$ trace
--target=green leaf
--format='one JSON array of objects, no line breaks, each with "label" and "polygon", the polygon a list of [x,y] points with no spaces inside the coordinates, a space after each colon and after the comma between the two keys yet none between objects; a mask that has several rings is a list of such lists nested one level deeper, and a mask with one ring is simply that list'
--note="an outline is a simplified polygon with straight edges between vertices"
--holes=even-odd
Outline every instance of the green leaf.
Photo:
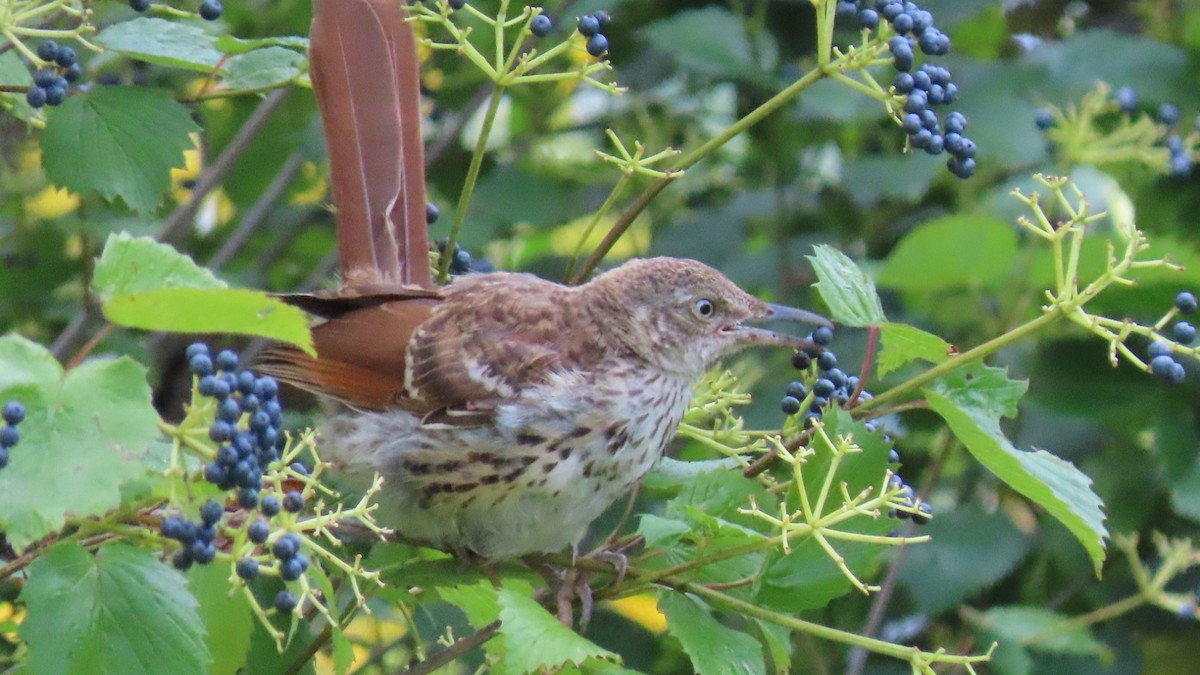
[{"label": "green leaf", "polygon": [[[939,513],[923,528],[921,533],[932,535],[932,543],[908,547],[904,564],[900,569],[900,581],[909,588],[914,601],[923,612],[934,614],[961,604],[974,593],[999,581],[1013,570],[1029,550],[1029,541],[1004,515],[984,513],[976,507],[966,506]],[[938,574],[930,574],[929,570],[938,570]]]},{"label": "green leaf", "polygon": [[220,63],[223,55],[214,45],[215,37],[194,25],[155,18],[136,18],[132,20],[114,24],[100,32],[95,39],[97,43],[106,48],[145,62],[208,73]]},{"label": "green leaf", "polygon": [[129,295],[162,288],[190,287],[195,288],[221,288],[227,286],[207,269],[199,266],[190,258],[166,244],[160,243],[149,237],[134,237],[125,232],[109,236],[94,271],[92,285],[101,300],[106,301],[118,296]]},{"label": "green leaf", "polygon": [[639,515],[639,523],[637,532],[644,537],[647,548],[657,548],[671,545],[677,542],[690,531],[689,525],[683,521],[659,517],[653,514],[648,513]]},{"label": "green leaf", "polygon": [[1008,380],[1005,369],[987,367],[975,362],[927,386],[925,393],[931,408],[945,419],[953,432],[967,447],[974,457],[1013,489],[1035,502],[1067,527],[1086,549],[1099,577],[1105,556],[1104,540],[1107,536],[1101,499],[1091,490],[1091,479],[1070,463],[1044,451],[1023,451],[1014,447],[1003,434],[999,423],[1001,416],[1015,416],[1017,401],[1027,388],[1027,383]]},{"label": "green leaf", "polygon": [[1071,618],[1044,608],[1021,606],[995,607],[978,617],[981,626],[1000,636],[1001,642],[1021,643],[1022,647],[1037,651],[1085,656],[1099,656],[1108,653],[1108,648],[1097,640],[1083,627],[1075,626],[1063,631],[1063,623]]},{"label": "green leaf", "polygon": [[831,311],[835,321],[848,326],[859,327],[882,324],[886,321],[874,284],[852,260],[839,251],[827,245],[815,245],[813,256],[808,256],[819,280],[815,287]]},{"label": "green leaf", "polygon": [[[0,53],[0,82],[20,86],[32,86],[33,79],[29,69],[15,50]],[[20,119],[28,121],[36,116],[36,112],[26,103],[24,93],[14,92],[0,93],[0,110],[5,110]]]},{"label": "green leaf", "polygon": [[754,57],[753,48],[741,19],[726,9],[718,7],[682,11],[669,18],[657,21],[642,29],[641,34],[659,50],[668,53],[684,68],[716,78],[772,84]]},{"label": "green leaf", "polygon": [[940,363],[957,354],[957,349],[937,336],[903,323],[888,322],[882,325],[880,338],[881,348],[878,358],[878,375],[882,376],[894,371],[915,360],[922,360],[935,364]]},{"label": "green leaf", "polygon": [[162,91],[142,88],[105,86],[92,88],[86,95],[72,96],[51,114],[42,139],[43,161],[47,176],[56,185],[81,193],[97,192],[109,200],[119,198],[134,211],[149,212],[158,206],[171,185],[170,169],[184,165],[183,151],[193,146],[188,134],[198,129],[186,108]]},{"label": "green leaf", "polygon": [[222,35],[215,40],[215,48],[228,55],[241,55],[265,47],[286,47],[307,53],[309,45],[308,39],[300,36],[282,36],[253,39],[241,39],[228,35]]},{"label": "green leaf", "polygon": [[0,337],[0,401],[19,400],[27,406],[27,419],[20,426],[22,440],[11,450],[9,466],[0,472],[0,527],[17,550],[63,527],[67,514],[77,518],[101,514],[121,504],[120,486],[145,474],[150,444],[159,436],[156,425],[160,420],[152,405],[144,367],[127,358],[88,361],[65,374],[48,350],[19,336]]},{"label": "green leaf", "polygon": [[31,672],[98,675],[155,672],[181,675],[206,673],[211,657],[204,639],[204,626],[196,610],[197,601],[187,590],[182,575],[161,563],[153,553],[122,543],[105,544],[94,557],[75,542],[63,542],[54,546],[30,565],[29,580],[21,595],[29,611],[19,631],[29,648],[29,664]]},{"label": "green leaf", "polygon": [[727,627],[718,622],[698,600],[678,592],[662,589],[659,598],[659,610],[667,617],[669,634],[679,640],[692,662],[696,673],[700,675],[765,675],[766,669],[761,645],[750,636]]},{"label": "green leaf", "polygon": [[289,82],[301,73],[306,60],[303,55],[283,47],[266,47],[232,58],[226,69],[225,85],[232,90],[246,90],[261,89]]},{"label": "green leaf", "polygon": [[547,668],[553,669],[568,663],[578,666],[588,659],[597,659],[619,663],[621,658],[616,654],[600,647],[566,627],[545,609],[526,595],[508,588],[501,588],[496,595],[500,606],[501,638],[505,642],[507,657],[505,665],[514,672],[525,673],[542,671]]},{"label": "green leaf", "polygon": [[1171,495],[1172,505],[1175,512],[1194,521],[1200,521],[1200,458],[1190,468],[1174,479],[1171,485]]},{"label": "green leaf", "polygon": [[307,318],[302,311],[262,292],[244,289],[162,288],[137,294],[117,297],[104,304],[103,311],[108,320],[119,325],[142,329],[186,333],[230,333],[265,337],[294,344],[309,353],[314,354]]},{"label": "green leaf", "polygon": [[237,592],[230,596],[230,570],[226,564],[194,565],[188,573],[188,586],[198,602],[198,611],[206,631],[206,643],[213,659],[208,671],[210,675],[236,675],[246,662],[254,627],[254,619],[251,607],[244,593]]},{"label": "green leaf", "polygon": [[1011,280],[1017,256],[1017,236],[1014,228],[998,218],[975,215],[953,215],[931,221],[922,225],[906,235],[892,252],[878,275],[878,282],[881,286],[909,292],[928,292],[962,287],[998,288]]}]

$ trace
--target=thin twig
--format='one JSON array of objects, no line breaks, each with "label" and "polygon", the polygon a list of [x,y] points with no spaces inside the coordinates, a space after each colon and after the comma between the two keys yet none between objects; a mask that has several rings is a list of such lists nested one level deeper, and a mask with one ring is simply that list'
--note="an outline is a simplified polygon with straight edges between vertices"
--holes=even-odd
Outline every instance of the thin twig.
[{"label": "thin twig", "polygon": [[448,647],[432,654],[423,661],[417,663],[405,670],[400,671],[399,675],[425,675],[451,662],[470,651],[482,645],[497,635],[500,631],[501,621],[496,620],[468,636],[461,638]]},{"label": "thin twig", "polygon": [[869,377],[875,356],[875,352],[881,328],[877,325],[871,325],[869,328],[866,351],[860,373],[859,380],[847,404],[847,408],[852,408],[856,403],[862,392]]},{"label": "thin twig", "polygon": [[294,675],[300,671],[332,637],[333,631],[333,623],[327,623],[324,629],[290,665],[283,675]]},{"label": "thin twig", "polygon": [[221,247],[208,262],[207,266],[213,270],[221,269],[231,261],[244,247],[252,235],[262,223],[276,201],[281,197],[298,173],[303,161],[302,155],[298,152],[294,152],[286,160],[273,180],[255,202],[245,213],[238,227],[226,240]]}]

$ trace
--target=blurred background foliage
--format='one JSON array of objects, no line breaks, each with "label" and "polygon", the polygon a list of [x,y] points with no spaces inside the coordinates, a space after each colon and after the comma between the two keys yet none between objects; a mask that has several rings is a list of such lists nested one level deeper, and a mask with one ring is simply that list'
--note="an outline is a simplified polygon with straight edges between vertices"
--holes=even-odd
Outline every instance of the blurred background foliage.
[{"label": "blurred background foliage", "polygon": [[[1073,176],[1095,206],[1129,216],[1179,262],[1200,262],[1200,173],[1170,177],[1164,168],[1136,162],[1080,163],[1054,147],[1034,122],[1040,107],[1077,105],[1099,83],[1136,89],[1140,111],[1152,115],[1164,102],[1179,106],[1185,135],[1200,109],[1200,4],[1186,0],[1031,1],[929,0],[924,4],[954,43],[948,58],[978,153],[979,173],[965,182],[948,174],[942,158],[902,153],[904,137],[878,103],[833,82],[820,82],[796,102],[687,172],[652,204],[611,257],[672,254],[706,261],[764,297],[821,310],[804,256],[814,243],[834,243],[876,275],[890,320],[911,323],[967,348],[1034,316],[1049,278],[1046,252],[1012,225],[1021,206],[1007,194],[1039,172]],[[576,15],[601,8],[611,11],[610,54],[623,97],[565,84],[519,89],[506,99],[460,243],[495,266],[560,278],[586,222],[618,177],[592,150],[609,150],[606,127],[655,151],[669,145],[688,150],[745,113],[813,65],[813,11],[805,0],[681,1],[589,0],[547,6],[564,31]],[[1082,548],[1057,524],[999,483],[947,436],[933,415],[915,410],[886,421],[903,459],[903,474],[935,507],[932,544],[897,551],[879,562],[877,577],[888,592],[872,598],[845,596],[803,617],[888,639],[967,652],[1003,640],[991,670],[1004,673],[1200,673],[1200,623],[1145,606],[1094,626],[1094,640],[1022,643],[1023,632],[1045,616],[1021,613],[1029,608],[1080,616],[1136,592],[1128,563],[1114,551],[1099,582]],[[1172,389],[1129,367],[1109,368],[1102,345],[1074,327],[1064,326],[1003,351],[998,360],[1031,386],[1008,433],[1019,448],[1046,448],[1084,469],[1105,501],[1113,534],[1162,532],[1195,541],[1200,530],[1200,470],[1197,416],[1200,368],[1188,362],[1189,382]],[[71,357],[102,325],[85,289],[92,260],[110,231],[151,234],[194,193],[265,98],[249,95],[188,103],[199,131],[161,206],[142,214],[92,195],[57,191],[42,171],[42,133],[28,126],[18,96],[6,96],[0,122],[0,332],[16,331]],[[235,285],[279,291],[330,284],[334,235],[326,181],[327,165],[311,90],[294,86],[170,240]],[[451,53],[425,54],[430,199],[448,215],[457,201],[486,89],[482,76]],[[652,600],[634,599],[600,610],[587,636],[624,654],[627,668],[656,673],[686,672],[692,667],[674,640],[666,637]],[[308,34],[309,0],[230,0],[216,30],[243,38]],[[81,50],[86,81],[142,84],[169,90],[181,101],[204,88],[204,73]],[[127,331],[103,335],[97,353],[129,353],[152,365],[165,415],[183,384],[179,343]],[[1179,290],[1200,290],[1199,264],[1101,299],[1110,314],[1154,322]],[[750,426],[778,427],[778,399],[789,378],[785,355],[754,352],[731,365],[755,386]],[[905,666],[802,637],[793,642],[795,672],[899,673]],[[367,673],[396,666],[387,649],[401,638],[384,601],[354,628]],[[463,620],[453,610],[423,607],[415,622],[429,642]],[[845,370],[861,362],[866,332],[844,330],[834,344]],[[122,2],[97,2],[95,23],[101,27],[134,16]],[[20,72],[12,52],[0,55],[0,80]],[[1193,572],[1169,590],[1194,594],[1200,575]],[[21,610],[0,602],[0,630]],[[433,225],[433,239],[447,236],[450,217]],[[652,512],[657,504],[652,490],[637,507]],[[85,136],[72,152],[90,153]]]}]

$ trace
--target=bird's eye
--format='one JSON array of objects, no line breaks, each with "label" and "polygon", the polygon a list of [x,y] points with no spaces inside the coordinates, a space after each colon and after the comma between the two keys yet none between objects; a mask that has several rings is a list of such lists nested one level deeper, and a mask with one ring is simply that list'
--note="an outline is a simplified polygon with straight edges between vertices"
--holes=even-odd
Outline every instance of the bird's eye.
[{"label": "bird's eye", "polygon": [[694,309],[696,315],[702,318],[710,318],[715,312],[715,306],[713,302],[706,298],[701,298],[695,302]]}]

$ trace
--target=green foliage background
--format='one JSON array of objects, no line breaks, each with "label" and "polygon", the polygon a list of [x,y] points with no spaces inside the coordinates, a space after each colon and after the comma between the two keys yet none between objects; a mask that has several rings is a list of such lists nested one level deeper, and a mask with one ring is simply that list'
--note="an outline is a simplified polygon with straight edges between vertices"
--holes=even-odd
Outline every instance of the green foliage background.
[{"label": "green foliage background", "polygon": [[[944,64],[952,70],[979,154],[979,175],[965,182],[950,176],[942,158],[902,154],[903,136],[877,102],[828,80],[689,171],[650,205],[624,253],[693,257],[711,264],[763,297],[822,310],[806,258],[814,244],[833,244],[875,277],[889,320],[912,324],[966,349],[1035,316],[1054,274],[1044,248],[1013,225],[1022,208],[1007,194],[1039,172],[1072,176],[1094,207],[1132,216],[1161,252],[1190,265],[1182,274],[1151,273],[1141,285],[1108,293],[1097,302],[1111,315],[1153,323],[1181,288],[1200,292],[1200,174],[1170,179],[1161,168],[1135,162],[1082,163],[1052,149],[1033,121],[1038,107],[1074,105],[1099,82],[1136,88],[1145,112],[1167,102],[1181,107],[1185,133],[1200,110],[1200,8],[1182,0],[1091,3],[930,0],[924,4],[955,43]],[[65,362],[101,329],[102,318],[89,286],[96,257],[112,232],[154,235],[178,206],[168,174],[196,130],[204,158],[199,183],[273,90],[289,91],[199,208],[163,237],[235,287],[284,291],[327,283],[335,234],[322,183],[327,167],[312,91],[303,86],[303,43],[253,39],[306,35],[311,8],[306,0],[230,1],[219,25],[173,20],[137,27],[123,2],[94,3],[103,55],[83,54],[88,81],[113,78],[135,89],[95,88],[48,113],[44,133],[27,124],[32,114],[18,95],[0,94],[0,328],[48,346]],[[976,654],[998,639],[992,673],[1200,673],[1200,622],[1147,606],[1050,639],[1037,632],[1137,593],[1130,564],[1112,546],[1100,581],[1086,552],[1064,527],[986,472],[930,412],[917,410],[887,420],[908,480],[934,505],[933,543],[893,552],[873,564],[887,597],[846,594],[840,576],[812,567],[778,568],[765,582],[792,593],[775,608],[852,632],[871,630],[889,640]],[[506,100],[460,242],[499,267],[561,278],[576,239],[617,178],[591,151],[610,151],[605,127],[654,151],[670,145],[688,150],[750,110],[813,65],[814,15],[808,2],[586,2],[548,6],[555,18],[605,8],[616,16],[609,35],[621,98],[557,84],[517,90]],[[1004,431],[1016,447],[1050,450],[1092,476],[1112,534],[1142,534],[1141,557],[1153,565],[1152,531],[1194,542],[1200,532],[1200,371],[1192,361],[1185,385],[1171,389],[1129,366],[1109,367],[1103,344],[1076,327],[1061,324],[1002,350],[994,360],[1030,386]],[[585,637],[623,657],[625,668],[654,673],[691,672],[712,635],[730,635],[732,653],[760,650],[750,633],[770,646],[771,662],[802,672],[903,673],[904,663],[856,655],[841,645],[785,634],[747,617],[731,621],[742,633],[716,633],[711,615],[682,595],[661,607],[677,622],[664,634],[602,607]],[[461,60],[439,53],[427,62],[431,200],[451,213],[471,154],[460,123],[486,82]],[[146,366],[156,406],[166,418],[178,417],[186,385],[180,342],[130,330],[103,333],[92,353],[130,356]],[[778,400],[790,376],[785,354],[754,352],[731,365],[754,386],[748,426],[779,427]],[[145,554],[113,544],[94,559],[68,548],[55,555],[79,558],[90,583],[138,584]],[[76,369],[61,387],[69,399],[73,378],[113,378],[120,393],[141,402],[135,363],[121,360]],[[112,503],[122,466],[91,439],[59,439],[77,443]],[[462,613],[437,604],[412,618],[427,649],[448,625],[469,633]],[[220,649],[249,650],[248,672],[278,672],[281,660],[258,634],[249,645],[231,638]],[[844,369],[856,369],[864,354],[866,330],[844,329],[834,345]],[[0,85],[29,83],[15,51],[0,52]],[[194,101],[206,77],[221,63],[220,86],[248,93]],[[518,622],[529,594],[505,588],[498,611]],[[172,605],[132,610],[125,622],[171,621]],[[910,363],[869,384],[877,393],[920,370]],[[1200,572],[1174,579],[1168,590],[1194,600]],[[241,659],[213,647],[213,672],[232,672]],[[564,660],[604,657],[561,637]],[[661,513],[662,495],[649,485],[637,512]],[[45,198],[43,190],[54,183],[79,193],[78,203]],[[101,635],[83,635],[98,642],[96,658],[121,658]],[[0,509],[18,509],[34,496],[3,494]],[[97,279],[98,293],[123,294],[122,280]],[[0,582],[0,600],[14,602],[22,584]],[[370,667],[395,670],[397,656],[379,653]],[[681,457],[706,457],[699,444],[680,444]],[[18,653],[17,643],[0,638],[0,659]],[[506,644],[514,664],[538,659]],[[177,193],[197,184],[194,176],[174,180]],[[57,665],[30,662],[30,672],[57,672]],[[193,668],[185,653],[172,663],[181,673]],[[431,235],[446,237],[450,218],[444,216]],[[46,593],[28,598],[29,606],[56,601]],[[190,597],[179,584],[160,597]],[[1100,244],[1084,263],[1102,264]],[[49,477],[36,486],[65,491]],[[385,592],[376,611],[389,616]],[[64,415],[88,412],[66,404]],[[311,409],[299,397],[290,409]]]}]

